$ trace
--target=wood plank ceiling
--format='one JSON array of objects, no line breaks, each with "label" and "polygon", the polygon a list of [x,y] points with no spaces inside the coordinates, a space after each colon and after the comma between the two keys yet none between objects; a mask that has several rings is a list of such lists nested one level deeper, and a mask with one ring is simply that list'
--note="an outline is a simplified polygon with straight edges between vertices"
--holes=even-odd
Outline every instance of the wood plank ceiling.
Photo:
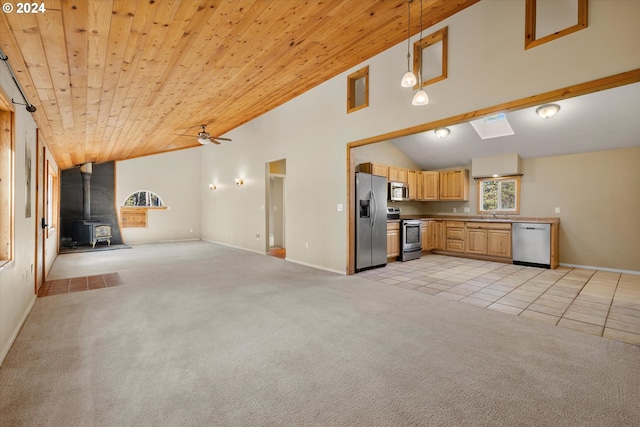
[{"label": "wood plank ceiling", "polygon": [[[175,134],[197,134],[200,124],[206,124],[211,135],[222,135],[406,39],[407,33],[407,8],[405,0],[345,0],[313,1],[291,0],[45,0],[45,13],[28,14],[0,13],[0,44],[29,100],[37,109],[33,116],[59,167],[67,169],[83,163],[119,160],[200,145],[195,138],[179,136]],[[427,28],[480,0],[423,0],[423,26]],[[411,1],[411,34],[419,33],[419,1]]]}]

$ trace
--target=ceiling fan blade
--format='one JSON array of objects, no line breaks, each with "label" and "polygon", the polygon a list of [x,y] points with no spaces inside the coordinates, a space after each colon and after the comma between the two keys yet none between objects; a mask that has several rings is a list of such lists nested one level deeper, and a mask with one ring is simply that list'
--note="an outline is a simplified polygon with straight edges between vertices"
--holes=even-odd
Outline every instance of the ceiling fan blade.
[{"label": "ceiling fan blade", "polygon": [[213,139],[223,141],[232,141],[232,140],[228,138],[216,137],[210,137],[210,139]]},{"label": "ceiling fan blade", "polygon": [[197,137],[197,135],[193,135],[181,134],[173,134],[176,136],[182,136],[193,137]]},{"label": "ceiling fan blade", "polygon": [[222,144],[218,141],[212,138],[209,138],[211,142],[217,145],[218,145]]}]

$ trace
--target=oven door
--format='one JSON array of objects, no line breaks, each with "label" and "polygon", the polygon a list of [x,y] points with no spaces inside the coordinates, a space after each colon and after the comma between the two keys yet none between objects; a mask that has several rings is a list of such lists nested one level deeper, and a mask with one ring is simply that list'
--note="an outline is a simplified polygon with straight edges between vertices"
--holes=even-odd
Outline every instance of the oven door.
[{"label": "oven door", "polygon": [[401,255],[401,261],[408,261],[408,260],[420,258],[422,251],[421,226],[422,221],[418,220],[403,220],[401,226],[401,242],[402,246]]}]

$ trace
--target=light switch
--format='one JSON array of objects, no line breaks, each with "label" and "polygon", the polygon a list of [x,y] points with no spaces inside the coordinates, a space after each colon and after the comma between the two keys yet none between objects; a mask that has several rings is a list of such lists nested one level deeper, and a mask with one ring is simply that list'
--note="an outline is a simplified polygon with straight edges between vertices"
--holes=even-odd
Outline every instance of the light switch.
[{"label": "light switch", "polygon": [[560,213],[560,207],[556,207],[555,209],[555,213],[558,214]]},{"label": "light switch", "polygon": [[337,211],[342,212],[343,210],[343,205],[341,204],[337,204]]}]

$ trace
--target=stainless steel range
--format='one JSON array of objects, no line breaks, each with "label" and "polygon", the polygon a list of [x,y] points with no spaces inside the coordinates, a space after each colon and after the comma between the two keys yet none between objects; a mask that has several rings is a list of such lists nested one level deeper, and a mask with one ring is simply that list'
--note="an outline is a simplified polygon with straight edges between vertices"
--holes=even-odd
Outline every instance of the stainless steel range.
[{"label": "stainless steel range", "polygon": [[422,222],[421,220],[405,220],[401,220],[401,245],[402,245],[400,257],[400,261],[407,261],[420,258],[422,254],[421,226]]}]

